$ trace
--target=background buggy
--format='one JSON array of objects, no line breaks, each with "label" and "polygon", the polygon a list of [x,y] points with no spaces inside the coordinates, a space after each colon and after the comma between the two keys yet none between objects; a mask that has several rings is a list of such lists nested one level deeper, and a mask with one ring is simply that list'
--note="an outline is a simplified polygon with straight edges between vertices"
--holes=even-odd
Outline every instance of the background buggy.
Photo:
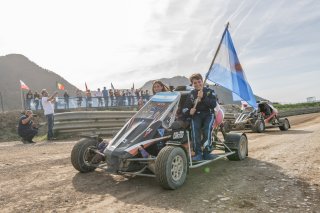
[{"label": "background buggy", "polygon": [[260,133],[264,132],[266,128],[278,128],[282,131],[287,131],[291,127],[288,118],[279,118],[277,110],[269,103],[264,101],[258,103],[258,109],[256,110],[251,107],[247,107],[240,113],[235,113],[235,120],[230,119],[225,122],[224,126],[226,132],[230,132],[231,130],[250,129],[254,132]]}]

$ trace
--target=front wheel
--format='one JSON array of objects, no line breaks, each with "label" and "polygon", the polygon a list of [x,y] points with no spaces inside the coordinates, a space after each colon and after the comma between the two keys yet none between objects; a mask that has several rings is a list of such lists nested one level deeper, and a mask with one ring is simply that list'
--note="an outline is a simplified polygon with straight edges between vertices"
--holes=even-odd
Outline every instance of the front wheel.
[{"label": "front wheel", "polygon": [[265,131],[265,125],[264,120],[260,119],[256,120],[252,128],[252,131],[259,133],[261,133]]},{"label": "front wheel", "polygon": [[163,188],[168,189],[176,189],[182,185],[183,185],[186,179],[187,173],[187,159],[186,154],[181,147],[173,146],[167,146],[160,150],[155,163],[155,172],[157,180]]},{"label": "front wheel", "polygon": [[279,119],[279,123],[280,123],[279,129],[282,131],[286,131],[290,128],[290,124],[287,118],[282,118],[284,119]]},{"label": "front wheel", "polygon": [[97,168],[96,167],[92,165],[96,158],[97,154],[90,150],[90,148],[96,148],[99,142],[96,140],[92,138],[83,138],[74,145],[74,146],[71,153],[71,162],[74,168],[83,173],[85,173],[93,171]]}]

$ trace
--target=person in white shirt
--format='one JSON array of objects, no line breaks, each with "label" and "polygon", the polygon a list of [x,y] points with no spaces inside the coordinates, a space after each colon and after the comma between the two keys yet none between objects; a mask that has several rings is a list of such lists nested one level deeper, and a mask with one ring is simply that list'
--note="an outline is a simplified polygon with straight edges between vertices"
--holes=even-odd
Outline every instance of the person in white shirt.
[{"label": "person in white shirt", "polygon": [[58,92],[56,92],[51,96],[49,98],[49,95],[46,89],[44,89],[41,91],[42,97],[41,101],[43,106],[44,114],[46,117],[48,125],[48,129],[47,138],[49,140],[53,140],[55,139],[53,135],[54,117],[54,107],[55,97],[57,96]]},{"label": "person in white shirt", "polygon": [[102,97],[103,95],[101,91],[100,92],[100,88],[99,87],[95,94],[95,98],[96,96],[98,100],[98,107],[102,107]]}]

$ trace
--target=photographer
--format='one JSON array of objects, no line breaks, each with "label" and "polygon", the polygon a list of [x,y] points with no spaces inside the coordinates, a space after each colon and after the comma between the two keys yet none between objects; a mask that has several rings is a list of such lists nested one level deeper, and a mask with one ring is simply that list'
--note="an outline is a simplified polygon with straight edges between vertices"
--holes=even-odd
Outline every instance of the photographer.
[{"label": "photographer", "polygon": [[31,110],[26,110],[24,114],[20,117],[18,127],[18,133],[22,138],[22,142],[25,144],[36,143],[33,141],[32,140],[38,132],[38,130],[32,120],[34,116]]}]

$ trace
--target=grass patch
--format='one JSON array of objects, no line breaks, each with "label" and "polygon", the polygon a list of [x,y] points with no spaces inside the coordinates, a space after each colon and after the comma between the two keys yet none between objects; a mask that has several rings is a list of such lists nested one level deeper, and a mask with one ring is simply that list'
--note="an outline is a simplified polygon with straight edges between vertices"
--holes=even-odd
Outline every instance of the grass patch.
[{"label": "grass patch", "polygon": [[47,139],[47,135],[45,134],[43,135],[36,135],[33,140],[33,141],[38,142],[46,141]]},{"label": "grass patch", "polygon": [[281,111],[286,111],[296,109],[304,109],[309,108],[320,107],[320,102],[315,102],[311,103],[305,103],[289,104],[273,104],[274,107]]}]

